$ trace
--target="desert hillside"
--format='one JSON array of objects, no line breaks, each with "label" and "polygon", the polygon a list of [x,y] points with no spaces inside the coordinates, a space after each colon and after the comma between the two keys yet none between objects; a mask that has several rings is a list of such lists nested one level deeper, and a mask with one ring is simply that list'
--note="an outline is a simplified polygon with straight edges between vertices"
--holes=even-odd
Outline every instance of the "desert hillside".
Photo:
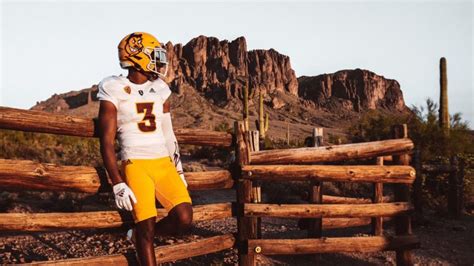
[{"label": "desert hillside", "polygon": [[[184,45],[167,42],[166,47],[169,55],[170,67],[166,81],[174,92],[172,96],[172,114],[176,127],[202,128],[212,129],[225,123],[231,125],[234,120],[241,119],[243,87],[249,86],[249,107],[251,127],[258,114],[258,97],[261,90],[264,94],[265,111],[269,113],[270,123],[269,135],[273,138],[285,138],[289,122],[291,124],[290,137],[300,139],[309,135],[313,127],[326,127],[326,134],[344,135],[347,127],[366,111],[375,109],[393,112],[408,112],[399,83],[367,70],[358,69],[352,70],[341,70],[336,73],[297,77],[291,65],[289,56],[281,54],[273,49],[248,51],[245,37],[240,37],[230,42],[212,37],[198,36]],[[95,117],[98,111],[97,86],[54,96],[44,101],[38,102],[32,109],[80,116]]]}]

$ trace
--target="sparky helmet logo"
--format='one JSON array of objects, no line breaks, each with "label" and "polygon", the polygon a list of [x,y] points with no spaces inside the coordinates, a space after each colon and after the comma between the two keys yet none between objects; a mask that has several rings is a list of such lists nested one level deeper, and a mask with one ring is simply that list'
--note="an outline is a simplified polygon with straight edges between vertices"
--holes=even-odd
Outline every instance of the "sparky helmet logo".
[{"label": "sparky helmet logo", "polygon": [[141,52],[142,52],[143,48],[142,39],[142,35],[140,34],[131,34],[126,43],[125,48],[126,52],[131,56],[134,56]]},{"label": "sparky helmet logo", "polygon": [[123,88],[124,90],[127,94],[131,94],[131,88],[128,86],[127,86]]}]

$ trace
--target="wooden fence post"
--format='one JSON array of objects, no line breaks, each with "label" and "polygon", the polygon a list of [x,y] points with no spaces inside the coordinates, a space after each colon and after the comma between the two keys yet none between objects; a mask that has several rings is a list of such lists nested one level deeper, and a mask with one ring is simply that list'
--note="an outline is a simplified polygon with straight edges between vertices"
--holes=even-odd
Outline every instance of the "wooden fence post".
[{"label": "wooden fence post", "polygon": [[[322,204],[322,182],[311,182],[311,186],[310,193],[309,202],[315,204]],[[311,219],[309,222],[308,232],[308,236],[311,238],[318,238],[322,237],[322,218],[314,218],[316,219]]]},{"label": "wooden fence post", "polygon": [[[373,184],[373,203],[382,203],[383,201],[383,183],[379,182]],[[372,234],[379,236],[383,235],[383,217],[373,217],[372,220]],[[376,164],[382,166],[384,163],[384,158],[382,157],[377,157],[376,160]]]},{"label": "wooden fence post", "polygon": [[235,121],[234,125],[234,129],[236,141],[236,159],[237,167],[234,168],[234,175],[238,178],[237,183],[237,203],[238,207],[237,216],[237,228],[238,230],[237,234],[239,259],[239,265],[243,266],[252,265],[256,265],[255,256],[253,252],[249,253],[247,246],[248,239],[256,239],[256,218],[244,217],[243,209],[244,203],[252,203],[252,181],[241,179],[242,167],[250,163],[250,149],[248,146],[247,136],[245,132],[245,127],[244,123]]},{"label": "wooden fence post", "polygon": [[[309,200],[310,203],[317,204],[322,204],[322,182],[311,182]],[[308,236],[314,238],[318,238],[322,237],[322,218],[318,218],[309,220]],[[323,128],[313,128],[313,141],[314,147],[318,147],[323,146]]]},{"label": "wooden fence post", "polygon": [[313,145],[314,147],[318,147],[323,146],[323,128],[313,128]]},{"label": "wooden fence post", "polygon": [[[412,235],[411,220],[410,215],[395,216],[395,227],[396,235]],[[410,202],[409,185],[403,184],[394,184],[394,200],[397,202]],[[399,249],[396,251],[397,265],[414,265],[413,256],[411,250],[405,249]],[[408,133],[407,124],[397,125],[392,128],[394,138],[408,138]],[[401,154],[403,155],[394,156],[394,160],[395,164],[404,165],[409,165],[409,154]]]},{"label": "wooden fence post", "polygon": [[[258,129],[254,131],[249,131],[248,134],[250,142],[250,150],[251,152],[260,150],[259,143],[260,145],[259,133]],[[253,203],[261,203],[261,182],[257,181],[255,181],[253,186],[252,189],[252,193]],[[262,237],[261,232],[261,217],[257,217],[257,225],[256,223],[257,229],[257,238],[261,238]]]}]

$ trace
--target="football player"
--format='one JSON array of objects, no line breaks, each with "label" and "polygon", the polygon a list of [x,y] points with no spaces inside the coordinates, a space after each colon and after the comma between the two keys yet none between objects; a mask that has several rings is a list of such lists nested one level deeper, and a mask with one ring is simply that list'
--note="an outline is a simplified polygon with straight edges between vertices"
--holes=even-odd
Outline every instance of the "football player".
[{"label": "football player", "polygon": [[[187,185],[183,172],[178,145],[172,126],[169,97],[172,91],[162,79],[166,75],[168,63],[165,50],[157,39],[148,33],[135,32],[122,39],[118,46],[119,58],[121,67],[128,70],[128,76],[109,76],[100,82],[98,96],[100,102],[99,121],[101,152],[105,167],[112,182],[115,199],[118,208],[132,211],[135,226],[135,230],[129,230],[128,235],[135,244],[140,265],[156,265],[153,243],[155,235],[174,235],[182,233],[190,229],[192,221],[192,202],[187,189]],[[155,204],[155,197],[169,213],[166,217],[156,222],[157,211]],[[120,149],[121,172],[120,172],[114,146],[116,136]]]}]

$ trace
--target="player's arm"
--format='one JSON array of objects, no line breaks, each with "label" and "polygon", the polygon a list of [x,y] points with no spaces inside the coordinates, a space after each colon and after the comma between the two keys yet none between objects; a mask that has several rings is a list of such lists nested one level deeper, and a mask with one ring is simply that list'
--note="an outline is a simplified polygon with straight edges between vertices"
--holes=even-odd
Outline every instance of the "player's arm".
[{"label": "player's arm", "polygon": [[163,132],[166,142],[166,146],[168,150],[169,154],[172,159],[174,163],[178,173],[183,181],[187,188],[187,183],[184,177],[184,173],[181,161],[178,142],[174,133],[171,119],[170,108],[170,102],[168,98],[163,105],[163,111],[162,128]]},{"label": "player's arm", "polygon": [[118,170],[117,161],[114,146],[117,124],[117,110],[113,103],[100,100],[99,117],[100,150],[105,167],[111,179],[113,187],[113,190],[117,207],[121,209],[124,208],[129,211],[133,209],[130,199],[135,203],[137,203],[136,197],[122,178]]},{"label": "player's arm", "polygon": [[104,164],[107,171],[112,181],[113,185],[119,183],[124,182],[118,171],[117,160],[115,153],[114,144],[116,135],[117,121],[117,111],[115,107],[111,102],[105,101],[100,101],[99,115],[100,149]]}]

